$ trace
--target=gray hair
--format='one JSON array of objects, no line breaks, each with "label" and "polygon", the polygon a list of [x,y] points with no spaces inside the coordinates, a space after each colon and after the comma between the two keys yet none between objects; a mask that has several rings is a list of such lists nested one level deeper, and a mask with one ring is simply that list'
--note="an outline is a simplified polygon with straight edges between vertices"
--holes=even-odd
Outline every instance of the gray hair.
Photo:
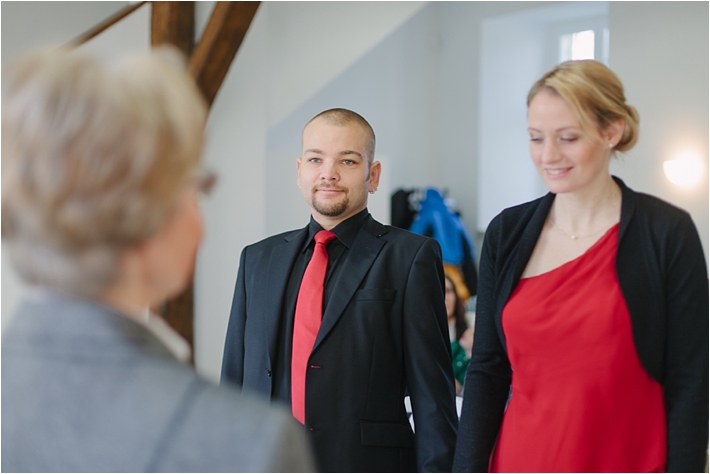
[{"label": "gray hair", "polygon": [[32,53],[9,63],[2,69],[2,239],[8,246],[14,266],[21,277],[29,283],[87,296],[95,296],[116,279],[118,259],[122,251],[145,240],[159,230],[175,206],[178,193],[197,167],[203,143],[207,106],[194,82],[186,73],[184,58],[173,48],[161,48],[149,53],[135,54],[113,61],[105,61],[77,50],[55,49]]}]

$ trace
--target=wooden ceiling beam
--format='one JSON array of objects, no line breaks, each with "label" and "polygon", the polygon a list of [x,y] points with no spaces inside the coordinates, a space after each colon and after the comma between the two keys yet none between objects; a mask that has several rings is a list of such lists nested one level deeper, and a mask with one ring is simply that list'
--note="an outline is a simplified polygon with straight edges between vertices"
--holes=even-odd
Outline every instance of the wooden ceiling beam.
[{"label": "wooden ceiling beam", "polygon": [[261,2],[242,1],[232,2],[222,1],[216,3],[210,19],[200,40],[194,50],[189,63],[189,69],[203,93],[207,102],[211,105],[245,36],[258,7]]},{"label": "wooden ceiling beam", "polygon": [[[199,43],[194,46],[195,18],[195,2],[167,1],[152,1],[151,42],[152,46],[168,43],[177,46],[189,59],[188,67],[190,73],[195,79],[209,106],[211,106],[251,22],[260,2],[217,2]],[[191,282],[181,294],[167,301],[159,311],[167,323],[185,338],[194,348],[194,282]]]},{"label": "wooden ceiling beam", "polygon": [[[151,43],[153,47],[163,44],[170,44],[175,46],[189,58],[194,48],[195,14],[195,5],[193,1],[153,1],[151,17]],[[165,321],[185,339],[194,349],[194,283],[190,282],[182,293],[164,303],[161,308],[153,308],[153,310],[159,312]]]},{"label": "wooden ceiling beam", "polygon": [[[217,2],[200,42],[195,47],[195,1],[151,1],[151,47],[167,43],[175,46],[189,58],[189,71],[195,79],[210,107],[246,34],[260,2]],[[152,309],[162,314],[163,318],[193,346],[194,340],[194,282],[191,282],[183,293],[165,302],[161,307]],[[77,46],[96,36],[148,2],[141,2],[130,5],[70,42],[69,46]]]},{"label": "wooden ceiling beam", "polygon": [[195,3],[191,1],[152,1],[151,26],[151,45],[154,47],[158,45],[167,43],[175,46],[188,57],[191,55],[194,46],[195,26]]},{"label": "wooden ceiling beam", "polygon": [[70,41],[66,46],[75,47],[81,45],[98,35],[147,3],[145,0],[131,5],[129,5],[107,19]]}]

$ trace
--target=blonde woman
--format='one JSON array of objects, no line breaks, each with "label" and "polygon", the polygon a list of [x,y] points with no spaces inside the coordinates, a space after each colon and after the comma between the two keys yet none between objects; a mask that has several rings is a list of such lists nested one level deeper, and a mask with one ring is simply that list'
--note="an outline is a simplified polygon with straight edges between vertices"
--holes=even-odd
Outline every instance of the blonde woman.
[{"label": "blonde woman", "polygon": [[481,258],[475,341],[465,383],[465,393],[454,471],[621,472],[699,471],[704,468],[708,437],[708,271],[698,234],[688,213],[654,197],[631,190],[621,180],[610,175],[609,162],[615,153],[630,150],[638,139],[638,114],[625,100],[623,86],[614,73],[597,61],[574,61],[557,65],[534,84],[528,96],[528,127],[531,159],[550,192],[546,197],[502,211],[487,229]]},{"label": "blonde woman", "polygon": [[146,310],[179,293],[191,279],[196,253],[204,230],[196,195],[206,183],[198,171],[207,110],[199,91],[186,73],[181,57],[172,50],[135,55],[110,63],[72,50],[58,49],[29,55],[2,66],[2,234],[17,272],[33,288],[2,335],[2,470],[15,472],[286,471],[313,469],[310,456],[289,415],[229,389],[220,389],[199,378],[187,364],[190,347],[158,317],[148,315]]}]

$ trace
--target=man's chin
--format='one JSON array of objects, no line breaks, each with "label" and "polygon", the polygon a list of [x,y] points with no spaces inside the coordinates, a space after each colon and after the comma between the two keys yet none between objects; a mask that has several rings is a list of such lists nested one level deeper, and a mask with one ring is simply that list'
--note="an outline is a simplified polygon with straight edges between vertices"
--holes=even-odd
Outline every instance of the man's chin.
[{"label": "man's chin", "polygon": [[348,205],[347,201],[342,202],[328,205],[314,201],[312,204],[313,209],[320,214],[327,217],[337,217],[343,214],[347,211]]}]

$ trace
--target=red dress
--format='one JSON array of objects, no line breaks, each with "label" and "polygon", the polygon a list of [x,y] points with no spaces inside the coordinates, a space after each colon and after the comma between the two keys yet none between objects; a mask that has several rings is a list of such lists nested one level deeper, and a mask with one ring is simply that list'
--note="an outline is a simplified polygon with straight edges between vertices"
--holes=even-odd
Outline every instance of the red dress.
[{"label": "red dress", "polygon": [[580,257],[544,274],[521,280],[503,311],[502,322],[512,369],[512,393],[491,460],[491,472],[662,472],[666,463],[666,422],[662,388],[642,367],[633,342],[631,320],[619,286],[614,265],[619,231],[617,224]]}]

